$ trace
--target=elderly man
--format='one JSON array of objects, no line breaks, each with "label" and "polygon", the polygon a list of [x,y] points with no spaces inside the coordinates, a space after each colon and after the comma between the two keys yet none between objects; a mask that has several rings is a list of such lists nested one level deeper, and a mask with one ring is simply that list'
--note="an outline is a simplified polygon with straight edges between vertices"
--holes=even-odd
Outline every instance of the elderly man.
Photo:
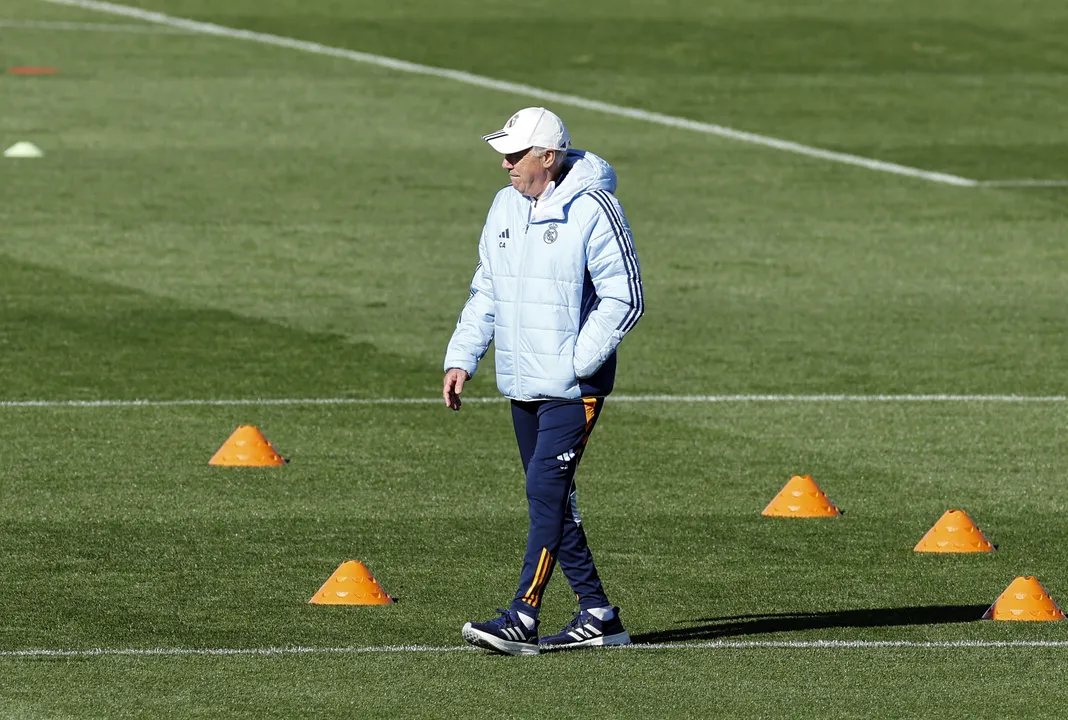
[{"label": "elderly man", "polygon": [[[511,400],[512,419],[524,468],[530,521],[520,585],[509,608],[492,621],[466,624],[461,633],[468,643],[511,656],[587,646],[629,644],[630,638],[602,586],[581,524],[574,478],[579,460],[614,382],[617,346],[643,315],[643,282],[630,228],[614,193],[617,176],[605,161],[589,152],[570,150],[570,135],[559,117],[542,107],[520,109],[501,129],[482,138],[503,156],[502,167],[509,172],[510,184],[496,194],[479,241],[479,258],[466,302],[446,352],[443,397],[448,408],[459,411],[464,385],[474,374],[491,341],[495,341],[498,389]],[[538,616],[544,591],[557,562],[578,598],[581,609],[558,635],[538,639]]]}]

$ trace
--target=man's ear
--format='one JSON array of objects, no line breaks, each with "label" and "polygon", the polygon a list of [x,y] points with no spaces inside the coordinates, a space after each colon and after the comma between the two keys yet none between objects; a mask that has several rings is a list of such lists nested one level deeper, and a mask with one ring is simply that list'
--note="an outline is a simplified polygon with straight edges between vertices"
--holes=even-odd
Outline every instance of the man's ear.
[{"label": "man's ear", "polygon": [[544,168],[551,168],[555,164],[557,156],[558,150],[550,149],[541,157],[541,161]]}]

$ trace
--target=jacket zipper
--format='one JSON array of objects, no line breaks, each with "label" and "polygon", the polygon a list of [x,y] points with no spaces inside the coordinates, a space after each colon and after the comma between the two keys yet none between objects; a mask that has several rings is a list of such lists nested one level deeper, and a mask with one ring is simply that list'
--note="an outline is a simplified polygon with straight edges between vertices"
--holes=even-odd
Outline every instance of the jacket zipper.
[{"label": "jacket zipper", "polygon": [[520,328],[520,319],[523,291],[525,258],[526,250],[529,245],[527,235],[529,231],[532,209],[532,204],[528,203],[528,213],[519,259],[519,266],[517,270],[517,296],[515,306],[513,327],[515,336],[514,360],[516,383],[516,393],[521,399],[523,396],[521,386],[521,372],[519,348]]}]

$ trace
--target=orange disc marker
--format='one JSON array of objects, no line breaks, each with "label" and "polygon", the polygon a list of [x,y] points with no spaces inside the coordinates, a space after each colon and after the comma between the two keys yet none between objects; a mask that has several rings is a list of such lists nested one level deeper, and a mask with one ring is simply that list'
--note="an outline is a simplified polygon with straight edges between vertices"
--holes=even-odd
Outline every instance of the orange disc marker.
[{"label": "orange disc marker", "polygon": [[763,516],[808,518],[815,517],[833,517],[841,514],[811,477],[811,476],[793,476],[783,488],[772,500],[762,512]]},{"label": "orange disc marker", "polygon": [[238,427],[229,438],[210,460],[208,464],[223,466],[278,466],[285,465],[286,461],[279,455],[271,444],[256,427],[247,425]]},{"label": "orange disc marker", "polygon": [[8,68],[8,73],[16,75],[50,75],[59,73],[59,69],[54,67],[34,66],[14,66]]},{"label": "orange disc marker", "polygon": [[914,548],[914,552],[945,553],[966,553],[995,552],[993,546],[966,512],[959,510],[947,510]]},{"label": "orange disc marker", "polygon": [[981,618],[1003,621],[1052,621],[1065,619],[1065,615],[1053,600],[1043,586],[1032,576],[1016,578],[984,614]]},{"label": "orange disc marker", "polygon": [[363,563],[358,561],[346,561],[341,564],[309,601],[309,604],[348,605],[384,605],[393,604],[393,600],[378,583]]}]

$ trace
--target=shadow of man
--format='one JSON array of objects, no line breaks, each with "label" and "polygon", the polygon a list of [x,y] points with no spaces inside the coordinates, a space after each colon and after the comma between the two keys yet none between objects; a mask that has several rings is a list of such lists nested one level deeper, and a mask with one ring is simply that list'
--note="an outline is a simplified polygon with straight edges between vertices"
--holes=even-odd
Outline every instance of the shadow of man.
[{"label": "shadow of man", "polygon": [[692,627],[649,632],[632,635],[632,640],[637,643],[664,643],[694,641],[782,632],[849,627],[863,628],[960,623],[980,620],[989,605],[948,605],[869,609],[860,609],[829,612],[760,614],[704,618],[679,623],[703,623]]}]

